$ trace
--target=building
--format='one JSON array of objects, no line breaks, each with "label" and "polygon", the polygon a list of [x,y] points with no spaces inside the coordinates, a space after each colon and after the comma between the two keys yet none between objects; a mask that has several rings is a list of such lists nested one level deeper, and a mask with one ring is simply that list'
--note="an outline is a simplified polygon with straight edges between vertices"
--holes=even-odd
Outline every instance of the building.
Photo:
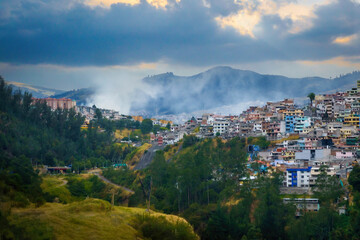
[{"label": "building", "polygon": [[355,127],[359,128],[359,123],[360,121],[359,116],[353,115],[349,115],[351,116],[344,117],[344,124],[351,126],[357,126]]},{"label": "building", "polygon": [[217,119],[213,124],[213,134],[216,135],[217,133],[222,134],[226,132],[227,132],[229,126],[229,122],[225,120]]},{"label": "building", "polygon": [[43,98],[41,99],[37,98],[33,98],[34,101],[46,102],[47,106],[49,106],[52,110],[61,109],[68,109],[68,110],[76,107],[76,101],[71,99],[65,98],[55,99],[57,98]]},{"label": "building", "polygon": [[285,123],[286,133],[294,133],[295,125],[295,116],[285,116]]},{"label": "building", "polygon": [[332,167],[328,168],[324,168],[322,171],[321,168],[319,167],[312,167],[311,171],[310,172],[310,176],[309,183],[310,187],[311,187],[315,186],[317,178],[322,172],[323,171],[326,171],[326,174],[330,176],[334,176],[336,173],[334,168]]},{"label": "building", "polygon": [[304,129],[310,127],[311,125],[311,118],[306,116],[304,117],[295,117],[294,132],[301,133],[303,133]]},{"label": "building", "polygon": [[297,151],[295,154],[295,158],[301,160],[313,161],[318,160],[329,159],[329,158],[331,154],[331,149],[306,149],[298,153]]},{"label": "building", "polygon": [[287,110],[286,110],[282,112],[283,116],[283,118],[284,120],[286,116],[302,116],[300,117],[304,116],[304,114],[303,110],[299,109],[289,109]]},{"label": "building", "polygon": [[311,168],[313,167],[308,167],[306,168],[290,168],[286,169],[284,182],[284,186],[289,187],[310,187],[309,182],[311,174]]},{"label": "building", "polygon": [[286,204],[294,204],[296,207],[296,216],[300,216],[302,215],[301,211],[312,212],[314,212],[319,211],[320,207],[319,200],[316,198],[284,198],[283,201]]}]

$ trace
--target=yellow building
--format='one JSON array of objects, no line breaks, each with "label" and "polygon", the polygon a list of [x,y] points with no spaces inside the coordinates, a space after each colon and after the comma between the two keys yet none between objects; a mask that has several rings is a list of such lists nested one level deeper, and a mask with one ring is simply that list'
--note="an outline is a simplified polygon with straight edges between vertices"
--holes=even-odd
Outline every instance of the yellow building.
[{"label": "yellow building", "polygon": [[307,127],[305,128],[304,128],[302,133],[305,134],[307,134],[314,130],[314,127]]},{"label": "yellow building", "polygon": [[304,116],[304,112],[302,110],[298,109],[289,109],[287,110],[286,110],[282,112],[283,116],[283,120],[285,117],[286,116],[302,116],[300,117]]},{"label": "yellow building", "polygon": [[348,137],[353,135],[356,131],[357,130],[353,127],[345,127],[347,126],[344,127],[340,129],[340,133],[342,137]]},{"label": "yellow building", "polygon": [[163,120],[159,120],[162,125],[167,125],[169,122],[171,126],[172,124],[173,126],[173,122],[171,121]]},{"label": "yellow building", "polygon": [[358,129],[359,125],[359,120],[360,122],[359,116],[349,115],[351,116],[344,117],[344,124],[345,124],[349,126],[356,126]]},{"label": "yellow building", "polygon": [[286,151],[288,152],[284,152],[282,155],[283,160],[291,160],[295,159],[295,152],[291,151]]}]

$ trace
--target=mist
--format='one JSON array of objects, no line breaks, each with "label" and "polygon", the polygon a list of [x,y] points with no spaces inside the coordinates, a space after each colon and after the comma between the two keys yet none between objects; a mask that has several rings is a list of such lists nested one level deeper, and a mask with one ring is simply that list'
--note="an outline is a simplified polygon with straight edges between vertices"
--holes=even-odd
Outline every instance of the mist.
[{"label": "mist", "polygon": [[228,67],[216,67],[204,72],[189,77],[177,76],[170,72],[145,77],[135,76],[125,71],[115,71],[94,80],[95,94],[88,101],[88,106],[93,104],[101,108],[118,110],[121,114],[140,115],[147,117],[157,116],[163,118],[173,118],[184,119],[190,115],[197,116],[205,112],[227,115],[232,114],[239,114],[251,105],[260,106],[269,101],[277,101],[287,98],[305,98],[311,92],[318,94],[338,90],[355,84],[356,79],[360,79],[360,72],[356,72],[333,79],[316,77],[298,78],[288,78],[283,76],[259,74],[255,72],[235,69]]}]

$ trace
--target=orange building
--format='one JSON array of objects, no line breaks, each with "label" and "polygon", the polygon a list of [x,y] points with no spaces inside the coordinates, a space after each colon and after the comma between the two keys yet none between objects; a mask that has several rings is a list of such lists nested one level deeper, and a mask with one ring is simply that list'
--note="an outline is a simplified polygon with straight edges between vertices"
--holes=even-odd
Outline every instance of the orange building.
[{"label": "orange building", "polygon": [[141,116],[132,116],[132,118],[136,121],[142,122],[143,121],[143,117]]}]

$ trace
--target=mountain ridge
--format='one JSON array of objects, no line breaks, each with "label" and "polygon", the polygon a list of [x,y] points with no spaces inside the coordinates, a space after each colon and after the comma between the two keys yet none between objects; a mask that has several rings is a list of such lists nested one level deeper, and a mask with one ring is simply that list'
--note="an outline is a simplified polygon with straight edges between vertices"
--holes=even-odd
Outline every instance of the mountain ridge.
[{"label": "mountain ridge", "polygon": [[[131,102],[130,113],[149,116],[160,115],[168,115],[197,112],[203,110],[220,108],[222,106],[234,105],[233,113],[238,113],[245,109],[239,108],[246,103],[258,101],[276,101],[285,98],[306,98],[308,93],[313,92],[317,94],[334,92],[348,89],[352,86],[356,87],[356,80],[360,80],[360,70],[333,78],[325,78],[316,76],[300,78],[293,78],[280,75],[262,74],[249,70],[238,69],[227,66],[217,66],[200,73],[189,76],[178,76],[171,72],[167,72],[142,78],[142,84],[137,90],[141,97],[131,96]],[[42,96],[44,97],[63,98],[69,98],[77,101],[78,105],[85,105],[90,102],[101,105],[103,104],[94,101],[96,95],[99,94],[99,89],[90,87],[67,91],[61,91],[57,94]]]}]

